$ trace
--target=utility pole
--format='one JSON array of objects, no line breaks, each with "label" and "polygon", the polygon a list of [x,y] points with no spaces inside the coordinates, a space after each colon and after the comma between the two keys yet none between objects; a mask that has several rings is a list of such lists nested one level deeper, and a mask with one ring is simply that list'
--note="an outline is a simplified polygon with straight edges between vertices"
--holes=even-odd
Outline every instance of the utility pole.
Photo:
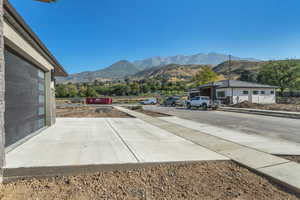
[{"label": "utility pole", "polygon": [[[230,54],[228,57],[228,65],[227,80],[227,86],[229,90],[230,87],[231,72],[232,71],[231,64],[232,57]],[[231,91],[230,100],[229,98],[229,103],[232,103],[233,101],[233,88]]]},{"label": "utility pole", "polygon": [[227,78],[226,76],[228,85],[229,88],[229,85],[231,77],[231,70],[232,72],[231,63],[232,57],[230,54],[228,57],[228,61],[227,74]]},{"label": "utility pole", "polygon": [[230,80],[231,78],[231,70],[232,72],[231,63],[232,57],[230,54],[228,57],[228,66],[227,79]]}]

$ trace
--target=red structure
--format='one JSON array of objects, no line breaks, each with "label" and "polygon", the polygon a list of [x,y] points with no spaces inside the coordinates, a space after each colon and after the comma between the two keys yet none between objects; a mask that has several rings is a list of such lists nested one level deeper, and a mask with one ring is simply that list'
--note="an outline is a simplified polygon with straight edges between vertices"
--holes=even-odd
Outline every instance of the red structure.
[{"label": "red structure", "polygon": [[112,104],[112,98],[86,98],[86,104]]}]

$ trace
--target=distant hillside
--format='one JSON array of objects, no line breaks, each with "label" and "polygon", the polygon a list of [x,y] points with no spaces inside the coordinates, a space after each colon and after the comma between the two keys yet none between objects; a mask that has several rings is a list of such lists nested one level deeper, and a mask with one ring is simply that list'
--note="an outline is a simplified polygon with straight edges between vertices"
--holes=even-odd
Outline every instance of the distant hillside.
[{"label": "distant hillside", "polygon": [[[92,82],[96,80],[101,81],[108,81],[113,80],[124,79],[125,77],[133,75],[142,70],[141,74],[146,73],[145,69],[149,69],[153,70],[156,66],[158,68],[173,64],[178,65],[186,66],[197,65],[209,65],[214,66],[228,60],[228,55],[215,53],[211,53],[205,54],[201,53],[193,55],[189,56],[181,55],[165,57],[156,57],[148,58],[143,60],[131,62],[124,60],[119,61],[112,65],[106,68],[99,70],[93,71],[89,71],[73,74],[67,77],[63,78],[57,78],[57,83],[66,83],[70,82],[74,83],[83,82]],[[233,56],[231,59],[241,61],[239,60],[257,61],[256,59],[250,58],[241,58]],[[189,76],[188,74],[189,72],[193,73],[189,67],[185,72],[181,66],[180,73],[185,74],[184,76]],[[174,74],[177,72],[171,72]]]},{"label": "distant hillside", "polygon": [[[269,61],[254,62],[246,61],[231,61],[230,68],[230,78],[243,80],[245,81],[256,82],[257,80],[258,73],[263,66]],[[213,70],[217,73],[225,76],[226,77],[228,73],[229,69],[229,63],[230,62],[226,61],[214,67]],[[275,62],[281,62],[286,60],[278,60],[276,61],[272,61]],[[299,63],[300,65],[300,60],[293,60]]]},{"label": "distant hillside", "polygon": [[[261,62],[240,61],[235,61],[235,60],[230,62],[230,71],[231,69],[230,76],[235,79],[236,79],[240,78],[241,74],[246,73],[254,73],[259,71],[259,70],[266,62],[263,61]],[[227,75],[229,70],[229,62],[227,61],[224,62],[214,67],[213,69],[216,73],[224,75]]]},{"label": "distant hillside", "polygon": [[[183,55],[170,56],[166,57],[156,57],[148,58],[146,59],[133,62],[133,64],[137,66],[138,68],[145,69],[154,67],[159,66],[164,66],[170,64],[190,65],[191,64],[212,65],[217,65],[227,60],[228,60],[228,55],[224,54],[214,53],[209,53],[207,54],[203,53],[199,53],[194,55],[189,56]],[[254,61],[258,61],[257,59],[251,58],[241,58],[233,56],[232,59],[235,60],[243,60]]]},{"label": "distant hillside", "polygon": [[70,82],[74,83],[81,82],[92,82],[96,80],[101,81],[111,80],[116,79],[121,79],[129,75],[135,74],[136,73],[140,70],[134,65],[128,61],[124,60],[121,60],[108,67],[107,68],[95,71],[82,72],[77,74],[72,74],[66,78],[58,79],[58,83],[65,83]]},{"label": "distant hillside", "polygon": [[158,67],[149,68],[139,72],[129,77],[131,79],[139,80],[144,79],[157,79],[169,81],[177,81],[190,79],[205,65],[185,65],[173,64],[169,64],[169,65]]}]

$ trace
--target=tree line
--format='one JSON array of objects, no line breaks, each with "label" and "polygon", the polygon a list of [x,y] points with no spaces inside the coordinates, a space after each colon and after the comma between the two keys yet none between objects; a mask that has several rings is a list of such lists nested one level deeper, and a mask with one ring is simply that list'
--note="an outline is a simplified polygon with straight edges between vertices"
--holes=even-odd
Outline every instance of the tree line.
[{"label": "tree line", "polygon": [[252,72],[247,70],[244,70],[240,72],[240,80],[245,81],[255,82],[265,84],[277,86],[279,87],[280,94],[281,93],[288,91],[299,91],[300,89],[300,61],[298,60],[283,60],[281,61],[270,61],[263,65],[260,69],[260,70]]},{"label": "tree line", "polygon": [[152,94],[157,93],[165,95],[175,95],[182,94],[187,91],[188,87],[186,83],[182,81],[174,82],[166,82],[158,80],[142,80],[140,81],[120,81],[116,83],[114,82],[106,82],[104,83],[96,81],[92,83],[78,83],[58,84],[56,87],[56,96],[61,98],[66,97],[87,97],[108,96],[134,96]]},{"label": "tree line", "polygon": [[[211,82],[220,80],[224,80],[224,76],[216,74],[210,67],[202,67],[196,75],[189,80],[181,81],[169,81],[168,79],[160,78],[155,79],[133,80],[125,79],[127,80],[121,81],[107,82],[95,81],[91,83],[79,83],[57,84],[56,87],[56,97],[62,98],[67,97],[71,98],[76,97],[86,97],[109,96],[134,96],[152,94],[159,94],[167,96],[174,95],[181,95],[186,93],[189,88],[197,87],[197,86]],[[282,61],[271,61],[267,62],[257,71],[239,70],[240,77],[239,80],[278,86],[281,93],[288,91],[295,91],[300,90],[300,61],[296,60],[286,60]]]}]

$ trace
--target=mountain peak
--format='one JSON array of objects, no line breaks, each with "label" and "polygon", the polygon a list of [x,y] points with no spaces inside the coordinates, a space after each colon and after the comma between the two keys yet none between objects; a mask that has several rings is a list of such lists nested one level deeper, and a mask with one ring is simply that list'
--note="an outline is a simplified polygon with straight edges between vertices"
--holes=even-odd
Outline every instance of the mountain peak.
[{"label": "mountain peak", "polygon": [[113,64],[120,64],[127,63],[125,64],[131,63],[129,61],[124,59],[125,60],[120,60]]},{"label": "mountain peak", "polygon": [[[138,61],[130,62],[127,60],[120,60],[106,68],[100,70],[88,72],[83,73],[73,74],[59,81],[60,82],[91,82],[95,80],[105,80],[122,79],[126,77],[137,73],[137,72],[155,67],[160,67],[172,64],[185,65],[183,66],[190,65],[210,65],[215,66],[227,60],[228,60],[228,55],[214,52],[206,53],[200,53],[188,56],[184,55],[179,55],[163,57],[157,56]],[[241,58],[232,56],[232,60],[238,60],[259,61],[255,59]]]}]

